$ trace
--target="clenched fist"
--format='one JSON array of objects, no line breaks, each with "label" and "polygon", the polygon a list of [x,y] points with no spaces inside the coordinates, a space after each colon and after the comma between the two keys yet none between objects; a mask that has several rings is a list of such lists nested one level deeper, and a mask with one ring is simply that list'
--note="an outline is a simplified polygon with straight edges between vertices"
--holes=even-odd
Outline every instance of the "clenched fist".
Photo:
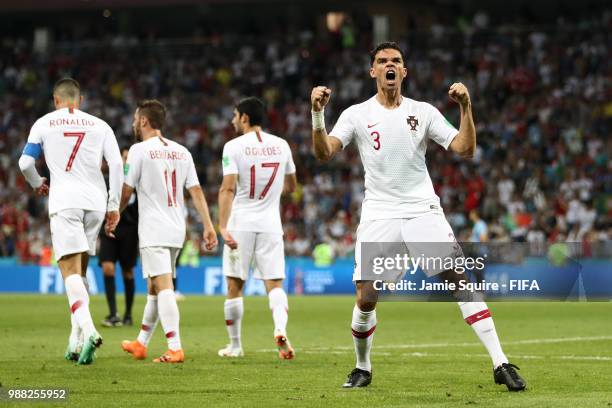
[{"label": "clenched fist", "polygon": [[469,93],[466,86],[462,83],[453,83],[450,87],[448,93],[450,98],[465,108],[471,103]]},{"label": "clenched fist", "polygon": [[324,86],[318,86],[312,89],[311,98],[312,110],[316,112],[323,110],[323,109],[329,101],[331,94],[331,89]]}]

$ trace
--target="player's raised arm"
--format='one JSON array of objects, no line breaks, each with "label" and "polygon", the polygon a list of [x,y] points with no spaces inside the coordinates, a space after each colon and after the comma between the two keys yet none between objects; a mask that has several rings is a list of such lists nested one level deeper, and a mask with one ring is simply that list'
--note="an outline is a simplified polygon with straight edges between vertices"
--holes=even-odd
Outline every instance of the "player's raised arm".
[{"label": "player's raised arm", "polygon": [[220,188],[218,196],[219,204],[219,222],[220,232],[226,244],[232,249],[237,249],[237,243],[228,231],[227,226],[231,213],[233,199],[235,194],[237,178],[237,174],[228,174],[223,177],[222,184]]},{"label": "player's raised arm", "polygon": [[472,158],[476,148],[476,132],[472,114],[472,107],[469,93],[466,86],[461,83],[453,83],[449,89],[449,97],[460,105],[460,127],[458,133],[449,146],[452,151],[465,158]]},{"label": "player's raised arm", "polygon": [[324,119],[324,107],[329,101],[331,94],[331,89],[324,86],[314,87],[311,94],[312,116],[312,130],[313,146],[315,155],[319,160],[326,161],[330,160],[336,153],[342,149],[342,144],[338,138],[327,136]]}]

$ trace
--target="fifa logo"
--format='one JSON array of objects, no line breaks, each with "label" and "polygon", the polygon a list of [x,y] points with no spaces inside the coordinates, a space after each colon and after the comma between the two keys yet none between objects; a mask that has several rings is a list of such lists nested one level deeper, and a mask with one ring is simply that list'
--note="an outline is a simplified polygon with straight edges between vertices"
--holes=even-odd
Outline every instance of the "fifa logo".
[{"label": "fifa logo", "polygon": [[416,117],[411,115],[407,118],[407,122],[410,127],[410,130],[415,131],[417,130],[417,127],[419,123],[417,118]]}]

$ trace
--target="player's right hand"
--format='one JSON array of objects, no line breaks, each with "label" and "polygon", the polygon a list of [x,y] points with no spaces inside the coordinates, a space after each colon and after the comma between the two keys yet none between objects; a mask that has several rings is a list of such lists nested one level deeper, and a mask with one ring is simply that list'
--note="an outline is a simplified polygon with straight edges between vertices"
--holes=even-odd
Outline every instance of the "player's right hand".
[{"label": "player's right hand", "polygon": [[42,183],[39,187],[35,189],[36,194],[39,196],[48,196],[49,191],[49,187],[47,183],[47,178],[45,177],[42,178]]},{"label": "player's right hand", "polygon": [[220,228],[220,232],[226,245],[227,245],[233,250],[237,249],[237,243],[233,237],[226,228]]},{"label": "player's right hand", "polygon": [[318,112],[322,110],[326,106],[330,99],[331,94],[332,90],[324,86],[318,86],[313,89],[311,95],[311,102],[313,111]]},{"label": "player's right hand", "polygon": [[211,251],[216,247],[218,243],[216,231],[215,232],[214,228],[209,228],[211,229],[205,229],[204,233],[203,234],[204,246],[206,250]]},{"label": "player's right hand", "polygon": [[106,235],[112,238],[115,238],[114,232],[120,220],[120,215],[119,211],[110,211],[106,213],[106,219],[104,228],[105,232]]}]

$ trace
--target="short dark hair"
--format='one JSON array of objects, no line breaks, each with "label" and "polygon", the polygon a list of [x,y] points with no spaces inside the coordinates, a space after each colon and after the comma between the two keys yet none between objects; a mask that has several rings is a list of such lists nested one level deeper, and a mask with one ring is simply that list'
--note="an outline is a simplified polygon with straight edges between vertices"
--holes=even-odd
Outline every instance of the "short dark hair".
[{"label": "short dark hair", "polygon": [[406,65],[406,61],[405,56],[402,50],[399,45],[395,42],[383,42],[381,43],[380,43],[372,50],[370,52],[371,65],[373,65],[376,57],[376,54],[380,51],[386,49],[393,49],[399,51],[400,54],[403,62],[404,66]]},{"label": "short dark hair", "polygon": [[259,99],[255,97],[248,97],[239,101],[235,108],[238,112],[239,115],[246,114],[249,118],[249,122],[250,126],[261,126],[263,122],[264,114],[264,103]]},{"label": "short dark hair", "polygon": [[80,97],[80,84],[76,80],[72,78],[67,77],[61,79],[56,82],[53,88],[53,95],[70,98],[72,99]]},{"label": "short dark hair", "polygon": [[143,116],[147,118],[150,124],[153,129],[161,130],[165,123],[166,108],[159,100],[153,99],[141,101],[137,106],[139,115]]}]

